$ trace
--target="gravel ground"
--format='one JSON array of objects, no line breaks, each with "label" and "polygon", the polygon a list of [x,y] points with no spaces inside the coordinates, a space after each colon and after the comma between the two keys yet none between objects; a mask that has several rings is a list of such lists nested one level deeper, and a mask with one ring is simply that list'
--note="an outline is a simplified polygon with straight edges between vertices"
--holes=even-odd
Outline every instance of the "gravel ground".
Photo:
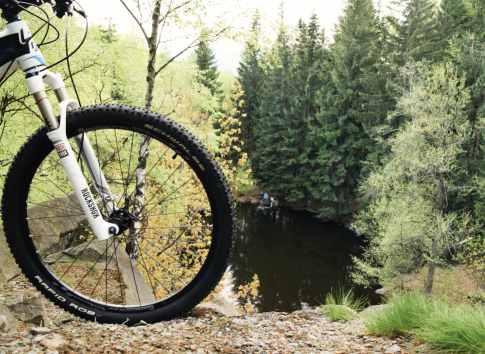
[{"label": "gravel ground", "polygon": [[[15,330],[5,333],[0,331],[0,353],[186,353],[340,353],[381,353],[392,354],[417,352],[411,343],[403,339],[378,338],[366,335],[362,322],[358,320],[344,323],[328,321],[318,309],[308,309],[288,314],[284,313],[266,313],[237,317],[226,317],[213,313],[202,311],[196,316],[146,326],[130,327],[115,325],[102,325],[80,320],[68,314],[47,302],[43,302],[48,319],[41,325],[29,325],[19,322]],[[19,284],[0,291],[0,299],[15,297],[22,291],[29,290],[26,284]],[[420,351],[426,354],[430,351]]]}]

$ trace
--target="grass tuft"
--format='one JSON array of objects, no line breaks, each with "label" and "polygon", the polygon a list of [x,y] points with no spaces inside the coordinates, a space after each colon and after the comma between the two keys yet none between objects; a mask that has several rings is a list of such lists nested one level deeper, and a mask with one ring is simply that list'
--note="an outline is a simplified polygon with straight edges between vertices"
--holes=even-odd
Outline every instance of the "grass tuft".
[{"label": "grass tuft", "polygon": [[423,295],[415,293],[409,293],[403,295],[392,297],[387,308],[372,315],[364,319],[365,324],[368,330],[371,334],[387,336],[391,337],[409,334],[415,329],[420,327],[433,310],[434,305],[429,302],[427,298]]},{"label": "grass tuft", "polygon": [[446,307],[438,311],[434,311],[425,322],[422,327],[416,330],[416,336],[433,347],[444,352],[453,353],[476,353],[485,354],[485,309],[471,306],[460,306],[455,308]]},{"label": "grass tuft", "polygon": [[444,302],[435,300],[418,293],[408,293],[392,297],[386,308],[369,316],[364,320],[367,328],[371,334],[388,336],[407,335],[413,335],[441,352],[452,353],[485,354],[485,311],[483,307],[466,305],[452,307]]},{"label": "grass tuft", "polygon": [[325,315],[332,321],[348,321],[353,319],[357,317],[358,311],[362,310],[365,306],[367,301],[363,298],[355,296],[351,290],[347,291],[341,289],[337,289],[339,290],[333,291],[327,295],[325,301],[325,305],[321,306],[321,309],[324,315]]}]

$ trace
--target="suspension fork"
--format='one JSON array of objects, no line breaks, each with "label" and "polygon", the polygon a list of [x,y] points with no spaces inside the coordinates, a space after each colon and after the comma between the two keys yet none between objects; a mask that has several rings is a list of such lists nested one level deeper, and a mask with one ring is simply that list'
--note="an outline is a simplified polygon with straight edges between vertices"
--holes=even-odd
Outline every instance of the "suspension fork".
[{"label": "suspension fork", "polygon": [[[76,102],[69,99],[64,83],[60,75],[47,71],[42,77],[38,74],[27,77],[27,84],[29,91],[34,97],[37,105],[49,129],[47,135],[53,144],[59,156],[62,165],[74,190],[76,196],[89,223],[96,237],[100,240],[106,240],[119,233],[119,226],[104,220],[91,192],[88,184],[83,174],[66,134],[67,115],[69,110],[78,106]],[[111,192],[93,148],[86,134],[79,134],[75,139],[80,149],[81,155],[87,166],[97,191],[100,195],[110,214],[115,210],[114,203]],[[60,112],[59,122],[55,117],[51,104],[45,92],[45,85],[53,89],[59,102]]]}]

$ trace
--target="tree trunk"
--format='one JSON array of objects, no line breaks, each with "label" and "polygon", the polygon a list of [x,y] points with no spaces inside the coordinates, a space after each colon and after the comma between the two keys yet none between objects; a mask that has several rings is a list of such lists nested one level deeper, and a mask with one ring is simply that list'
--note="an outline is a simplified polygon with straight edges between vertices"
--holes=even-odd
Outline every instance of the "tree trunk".
[{"label": "tree trunk", "polygon": [[[130,232],[130,240],[136,248],[142,220],[145,200],[146,168],[149,155],[149,149],[150,137],[144,137],[140,143],[138,161],[135,174],[136,180],[134,199],[134,214],[140,217],[140,222],[135,223],[135,227]],[[149,53],[147,67],[147,74],[146,79],[147,83],[147,87],[145,95],[145,107],[148,111],[152,108],[156,76],[156,65],[159,30],[161,11],[161,0],[157,0],[154,5],[152,17],[152,27],[151,34],[148,41]]]},{"label": "tree trunk", "polygon": [[[434,281],[437,264],[437,261],[440,256],[438,246],[438,237],[444,237],[440,234],[434,236],[432,240],[431,250],[430,255],[430,259],[428,263],[428,270],[427,275],[424,286],[424,290],[426,294],[431,294],[432,292]],[[448,206],[447,191],[445,180],[443,174],[438,174],[437,181],[437,194],[436,207],[440,213],[445,214]],[[438,228],[437,232],[441,232]]]},{"label": "tree trunk", "polygon": [[[136,267],[136,261],[132,261],[139,255],[139,248],[138,244],[141,234],[141,230],[144,219],[146,177],[147,162],[150,154],[149,148],[150,138],[145,136],[140,143],[139,147],[138,160],[135,175],[136,183],[133,204],[133,210],[138,219],[130,230],[128,238],[127,248],[130,250],[129,254],[132,264]],[[145,96],[145,108],[149,111],[152,107],[156,77],[156,67],[159,31],[161,12],[161,0],[155,0],[152,16],[152,27],[150,36],[147,43],[149,51],[147,67],[147,74],[146,78],[147,86]],[[153,295],[148,284],[140,284],[144,279],[139,275],[137,282],[138,282],[137,295],[144,299],[152,299]],[[126,289],[130,292],[133,293],[133,289]]]},{"label": "tree trunk", "polygon": [[431,257],[431,259],[428,264],[428,270],[427,275],[424,286],[424,290],[426,294],[430,295],[432,292],[434,282],[434,278],[436,269],[436,263],[434,259],[435,259],[437,251],[437,242],[435,237],[432,242]]}]

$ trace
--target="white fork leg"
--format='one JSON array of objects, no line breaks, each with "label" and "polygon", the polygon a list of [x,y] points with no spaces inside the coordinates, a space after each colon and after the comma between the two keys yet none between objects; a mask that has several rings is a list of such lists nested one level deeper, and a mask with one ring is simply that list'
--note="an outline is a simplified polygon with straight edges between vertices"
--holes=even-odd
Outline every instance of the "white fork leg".
[{"label": "white fork leg", "polygon": [[102,199],[105,206],[110,214],[115,210],[115,206],[111,191],[100,165],[99,161],[87,135],[85,134],[81,134],[76,137],[76,141],[79,148],[82,153],[82,156],[86,163],[92,178],[95,183],[95,187]]},{"label": "white fork leg", "polygon": [[[58,128],[47,133],[48,136],[54,145],[60,158],[60,161],[65,170],[69,180],[91,227],[94,233],[99,240],[107,240],[120,231],[118,225],[111,223],[105,221],[94,199],[74,153],[66,135],[66,119],[68,106],[75,101],[65,101],[60,103],[60,120]],[[91,146],[91,151],[87,153],[93,155],[89,157],[93,164],[89,168],[98,168],[97,160]],[[99,169],[92,172],[99,174]]]},{"label": "white fork leg", "polygon": [[[83,158],[86,163],[93,181],[95,182],[95,187],[108,211],[111,214],[115,209],[114,201],[108,184],[102,171],[98,160],[90,142],[86,134],[81,134],[76,137],[76,142]],[[58,74],[47,71],[43,79],[46,84],[53,89],[60,103],[61,102],[72,102],[77,107],[77,102],[70,100],[63,80],[61,76]]]}]

